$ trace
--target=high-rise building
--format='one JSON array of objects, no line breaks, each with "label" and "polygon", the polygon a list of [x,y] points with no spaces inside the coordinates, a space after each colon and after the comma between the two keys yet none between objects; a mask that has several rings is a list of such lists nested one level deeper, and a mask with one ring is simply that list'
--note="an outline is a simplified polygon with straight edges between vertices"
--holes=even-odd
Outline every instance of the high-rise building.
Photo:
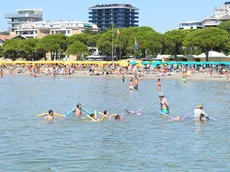
[{"label": "high-rise building", "polygon": [[113,25],[118,28],[133,27],[138,26],[139,18],[139,9],[129,4],[106,4],[104,5],[99,5],[93,6],[89,8],[90,12],[89,13],[89,22],[95,23],[98,27],[99,29],[103,30],[106,28],[112,27],[112,25]]},{"label": "high-rise building", "polygon": [[6,20],[7,19],[9,27],[8,28],[9,31],[12,32],[16,30],[19,25],[24,23],[31,22],[42,21],[42,9],[20,9],[22,10],[17,10],[17,13],[14,13],[10,14],[10,13],[5,15]]}]

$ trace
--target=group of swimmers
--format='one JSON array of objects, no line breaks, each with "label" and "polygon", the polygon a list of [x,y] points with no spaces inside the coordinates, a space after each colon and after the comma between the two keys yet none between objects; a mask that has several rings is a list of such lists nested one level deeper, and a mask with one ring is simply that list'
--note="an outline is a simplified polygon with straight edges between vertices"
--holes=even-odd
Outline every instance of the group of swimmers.
[{"label": "group of swimmers", "polygon": [[[108,110],[104,110],[104,112],[102,113],[99,112],[99,113],[101,116],[99,119],[96,114],[97,113],[90,113],[83,109],[81,104],[79,103],[73,111],[70,111],[77,117],[81,117],[81,119],[86,120],[97,122],[101,122],[102,121],[106,118],[110,120],[112,120],[119,121],[124,119],[124,114],[121,115],[115,114],[110,115]],[[62,115],[54,112],[53,110],[49,110],[48,113],[44,113],[37,116],[44,116],[44,119],[47,120],[52,120],[56,119],[56,116],[60,116],[65,117],[65,115]],[[84,112],[86,112],[86,114],[87,118],[83,117]]]},{"label": "group of swimmers", "polygon": [[[156,85],[157,87],[158,95],[160,99],[160,104],[161,114],[163,114],[169,117],[171,121],[172,120],[173,120],[177,121],[183,119],[177,116],[176,118],[169,116],[169,106],[168,102],[163,93],[162,91],[161,93],[161,87],[160,78],[158,78]],[[199,104],[201,105],[198,105],[195,109],[193,113],[193,116],[194,120],[198,120],[202,121],[209,120],[209,116],[204,112],[203,108],[203,104]],[[182,118],[184,119],[186,118]]]}]

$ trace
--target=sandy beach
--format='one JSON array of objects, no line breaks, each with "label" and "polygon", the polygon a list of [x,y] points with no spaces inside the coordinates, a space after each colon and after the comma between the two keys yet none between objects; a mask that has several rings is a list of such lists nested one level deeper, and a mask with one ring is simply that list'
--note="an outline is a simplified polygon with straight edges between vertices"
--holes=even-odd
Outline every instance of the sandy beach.
[{"label": "sandy beach", "polygon": [[[227,77],[226,75],[222,75],[215,73],[214,72],[212,76],[211,77],[209,73],[200,73],[196,72],[198,73],[193,73],[192,75],[187,77],[187,81],[210,81],[223,82],[227,82]],[[139,78],[142,80],[155,80],[159,78],[162,80],[180,80],[182,76],[182,75],[181,71],[180,73],[171,73],[168,75],[162,76],[162,73],[148,74],[142,74],[144,75]],[[71,75],[58,75],[55,77],[87,77],[102,78],[105,76],[103,75],[89,75],[91,74],[87,71],[89,70],[79,70],[81,71],[77,71]],[[21,76],[25,75],[26,76],[30,76],[30,73],[27,71],[23,73],[15,73],[11,74],[7,72],[4,72],[4,76]],[[121,78],[121,75],[113,74],[108,77],[112,78]],[[53,75],[43,75],[43,74],[39,76],[42,77],[53,77]],[[134,75],[130,74],[127,74],[125,75],[126,79],[131,77]]]}]

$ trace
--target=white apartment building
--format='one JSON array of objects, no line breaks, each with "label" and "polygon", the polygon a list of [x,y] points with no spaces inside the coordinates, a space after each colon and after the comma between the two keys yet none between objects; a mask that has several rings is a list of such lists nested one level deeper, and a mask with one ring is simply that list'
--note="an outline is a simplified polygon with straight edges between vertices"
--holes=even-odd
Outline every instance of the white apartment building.
[{"label": "white apartment building", "polygon": [[203,28],[203,24],[202,21],[189,21],[185,22],[181,22],[179,25],[179,29],[182,30],[195,29],[199,29]]},{"label": "white apartment building", "polygon": [[201,23],[199,22],[195,22],[189,21],[187,22],[183,22],[179,24],[179,29],[183,30],[184,29],[197,29],[202,28],[215,27],[222,23],[223,21],[227,21],[230,20],[230,2],[225,2],[224,4],[218,7],[213,10],[213,15],[209,17],[205,17],[203,21]]},{"label": "white apartment building", "polygon": [[67,36],[71,36],[75,34],[79,34],[83,32],[85,30],[90,28],[93,31],[98,31],[98,29],[97,25],[85,22],[79,21],[41,21],[37,22],[32,22],[26,23],[19,25],[15,31],[14,30],[14,35],[18,35],[22,36],[26,38],[41,38],[49,34],[60,34],[58,33],[64,34]]}]

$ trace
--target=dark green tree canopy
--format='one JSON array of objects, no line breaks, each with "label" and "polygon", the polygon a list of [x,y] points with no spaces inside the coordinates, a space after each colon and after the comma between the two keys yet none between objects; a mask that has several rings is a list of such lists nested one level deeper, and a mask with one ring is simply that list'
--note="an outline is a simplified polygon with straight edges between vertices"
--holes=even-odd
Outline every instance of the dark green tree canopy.
[{"label": "dark green tree canopy", "polygon": [[206,61],[208,61],[208,52],[211,50],[215,50],[220,51],[225,49],[229,44],[229,35],[227,31],[217,28],[205,28],[207,29],[202,29],[196,30],[187,35],[184,41],[184,45],[187,47],[196,47],[201,48],[206,55]]},{"label": "dark green tree canopy", "polygon": [[219,25],[218,24],[218,28],[222,29],[228,32],[230,32],[230,21],[225,21],[227,22],[224,22]]}]

